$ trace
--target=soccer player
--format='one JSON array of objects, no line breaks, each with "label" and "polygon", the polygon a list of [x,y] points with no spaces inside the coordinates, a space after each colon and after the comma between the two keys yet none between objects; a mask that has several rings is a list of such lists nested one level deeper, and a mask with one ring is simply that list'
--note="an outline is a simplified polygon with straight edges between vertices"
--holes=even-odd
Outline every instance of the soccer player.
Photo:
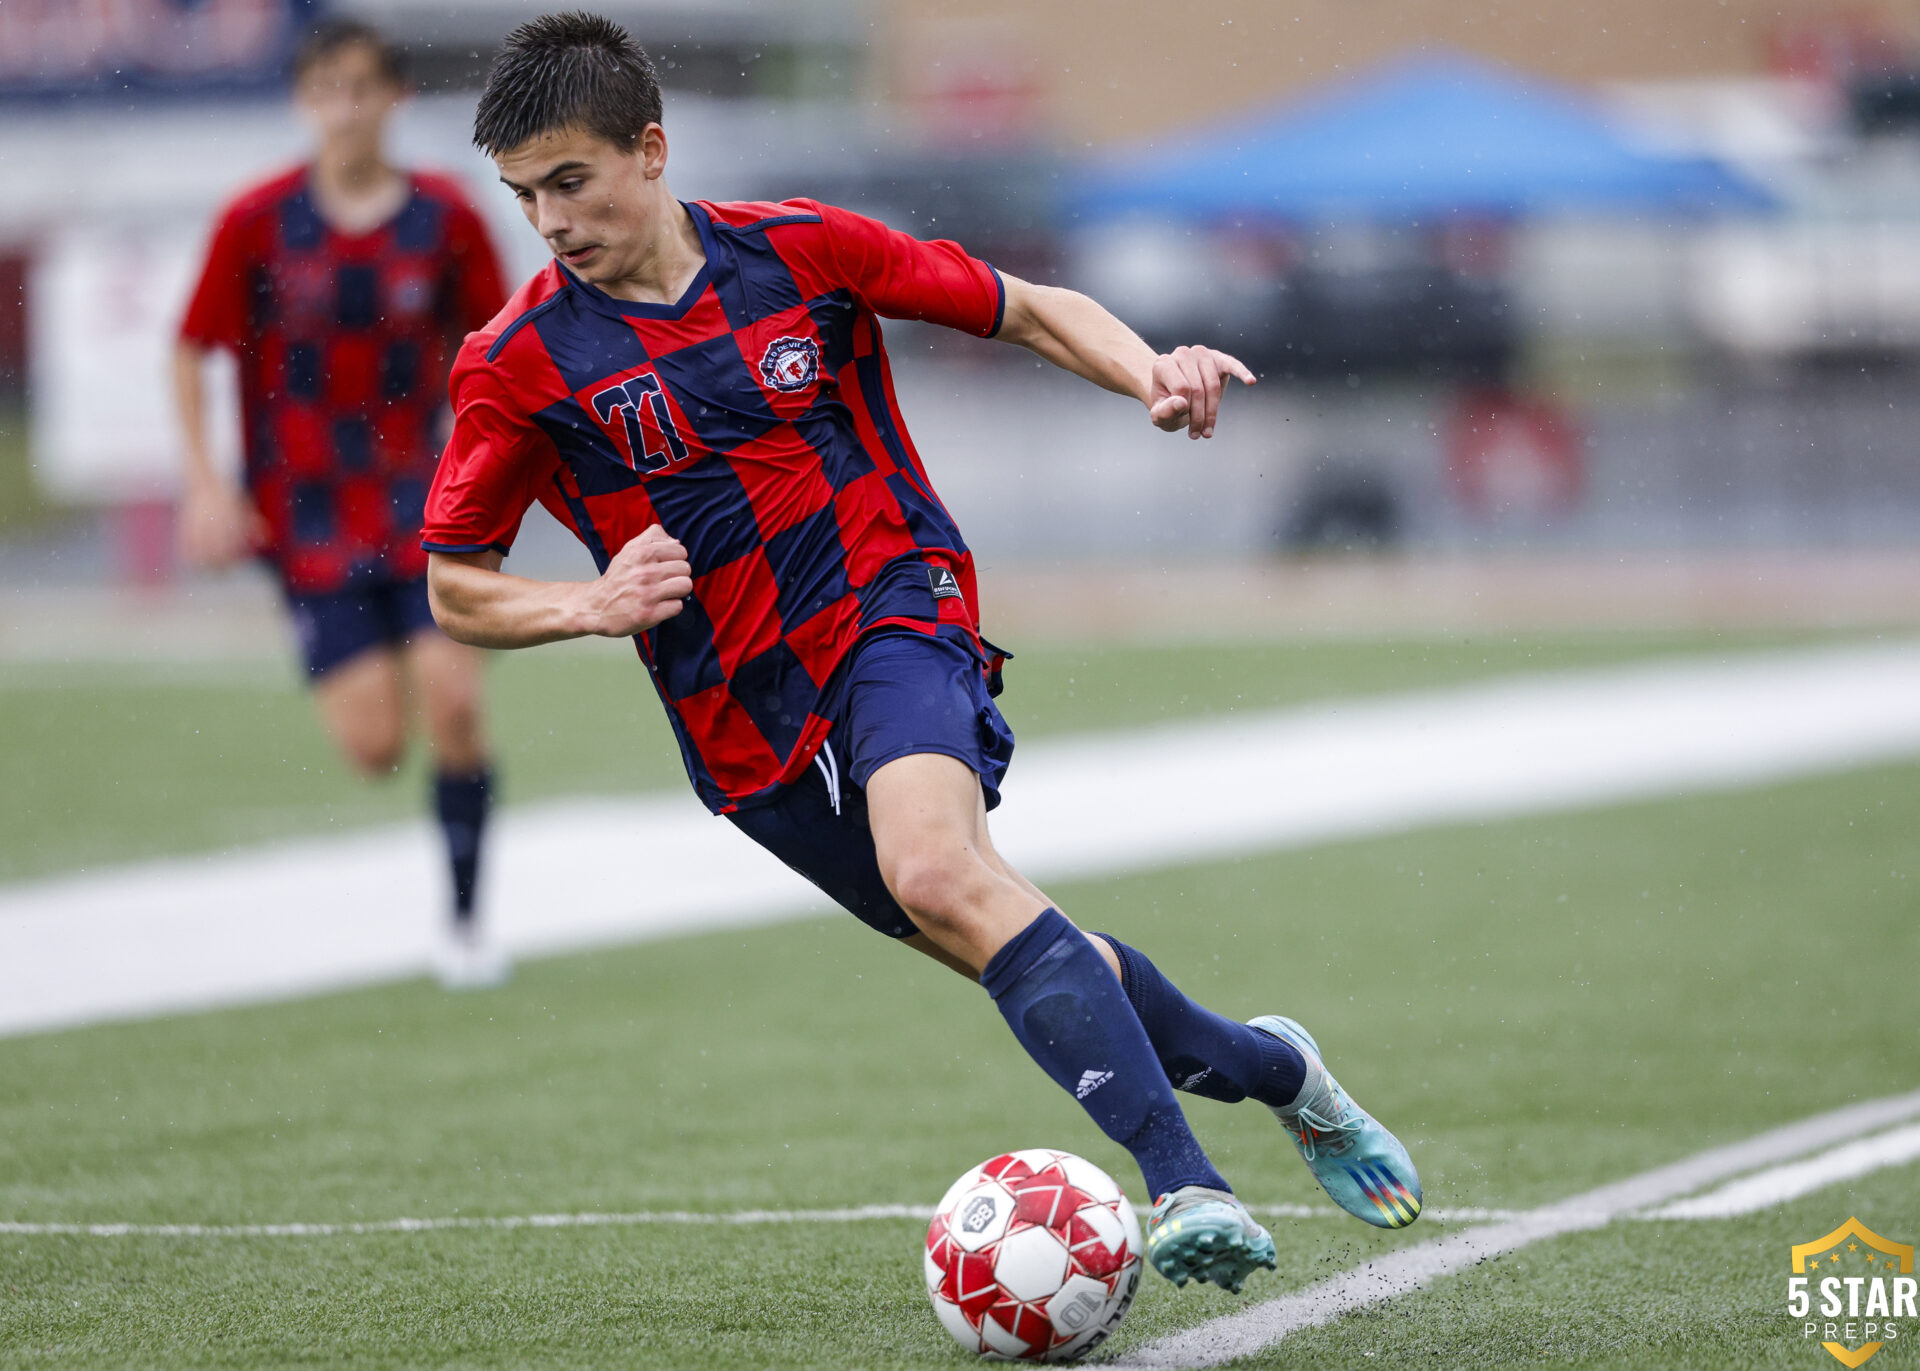
[{"label": "soccer player", "polygon": [[[444,381],[459,338],[485,324],[505,300],[498,263],[480,220],[452,180],[392,166],[383,152],[384,128],[406,92],[399,56],[372,27],[336,20],[315,31],[295,57],[295,103],[318,137],[311,161],[242,191],[223,211],[178,337],[174,375],[186,453],[179,542],[189,563],[216,569],[257,554],[276,572],[300,641],[320,717],[343,756],[370,778],[391,775],[408,746],[410,701],[418,701],[434,757],[433,801],[451,866],[452,908],[436,967],[449,986],[491,984],[505,976],[506,962],[475,920],[475,884],[493,780],[481,726],[481,654],[439,633],[430,615],[418,528],[446,420]],[[218,473],[209,458],[203,395],[203,365],[211,348],[227,348],[238,358],[244,446],[244,489]]]},{"label": "soccer player", "polygon": [[[435,617],[458,640],[506,649],[585,635],[629,636],[667,711],[699,797],[869,925],[983,983],[1021,1045],[1139,1164],[1152,1197],[1147,1254],[1162,1274],[1236,1288],[1275,1248],[1194,1139],[1174,1091],[1272,1107],[1330,1196],[1378,1227],[1404,1227],[1420,1212],[1419,1181],[1403,1147],[1340,1089],[1305,1029],[1277,1014],[1238,1024],[1186,999],[1142,953],[1108,936],[1083,934],[994,849],[988,828],[1014,740],[994,703],[1002,655],[980,636],[973,560],[909,440],[893,389],[877,316],[915,318],[1010,342],[1143,405],[1150,422],[1198,440],[1214,432],[1226,378],[1255,379],[1236,359],[1200,346],[1159,356],[1091,299],[1003,275],[949,242],[923,242],[820,202],[682,203],[668,189],[659,93],[648,57],[612,22],[570,13],[516,29],[494,66],[476,115],[475,136],[556,258],[466,343],[453,368],[454,428],[429,499],[424,536]],[[537,499],[576,532],[601,570],[592,582],[536,582],[501,570],[523,514]]]}]

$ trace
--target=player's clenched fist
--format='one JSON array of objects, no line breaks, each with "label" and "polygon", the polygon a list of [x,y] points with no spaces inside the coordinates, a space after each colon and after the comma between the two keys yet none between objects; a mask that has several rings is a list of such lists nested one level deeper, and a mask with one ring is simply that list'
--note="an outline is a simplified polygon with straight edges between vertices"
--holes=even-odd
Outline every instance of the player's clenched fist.
[{"label": "player's clenched fist", "polygon": [[682,612],[683,601],[694,591],[686,547],[655,524],[625,544],[611,560],[604,574],[591,585],[599,635],[621,638],[645,631]]},{"label": "player's clenched fist", "polygon": [[1255,375],[1233,356],[1211,348],[1182,346],[1154,359],[1148,403],[1150,420],[1158,427],[1169,432],[1185,427],[1192,438],[1212,437],[1225,380],[1231,376],[1250,386],[1256,382]]}]

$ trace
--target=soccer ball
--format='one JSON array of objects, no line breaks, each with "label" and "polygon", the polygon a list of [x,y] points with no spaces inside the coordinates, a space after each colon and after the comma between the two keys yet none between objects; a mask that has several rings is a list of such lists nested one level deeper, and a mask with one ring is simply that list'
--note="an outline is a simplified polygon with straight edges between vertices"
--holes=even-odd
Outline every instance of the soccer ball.
[{"label": "soccer ball", "polygon": [[933,1307],[942,1324],[968,1350],[992,1360],[1070,1361],[1095,1348],[1118,1327],[1134,1296],[1141,1273],[1142,1237],[1134,1210],[1113,1179],[1090,1162],[1066,1152],[1032,1149],[1000,1155],[966,1172],[944,1195],[929,1226],[923,1269]]}]

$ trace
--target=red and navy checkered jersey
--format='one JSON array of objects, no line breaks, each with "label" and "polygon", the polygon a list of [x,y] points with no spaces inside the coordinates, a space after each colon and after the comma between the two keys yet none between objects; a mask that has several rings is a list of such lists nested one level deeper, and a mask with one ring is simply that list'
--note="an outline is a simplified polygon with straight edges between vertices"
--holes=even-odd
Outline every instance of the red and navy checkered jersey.
[{"label": "red and navy checkered jersey", "polygon": [[689,203],[707,263],[674,304],[618,301],[553,262],[522,288],[488,327],[466,341],[453,369],[455,428],[429,497],[423,547],[438,552],[509,551],[524,513],[536,499],[574,531],[604,570],[612,554],[656,522],[688,548],[695,588],[680,614],[635,639],[674,725],[694,788],[716,813],[750,802],[801,776],[830,727],[815,710],[834,670],[860,635],[885,627],[934,633],[946,624],[980,648],[972,555],[930,482],[901,417],[876,315],[922,319],[987,337],[998,331],[1006,297],[998,273],[950,242],[922,242],[847,211],[802,200],[779,203]]},{"label": "red and navy checkered jersey", "polygon": [[392,220],[363,234],[341,234],[319,216],[308,188],[308,171],[299,167],[241,193],[219,218],[205,266],[180,329],[184,341],[231,349],[239,360],[246,484],[268,527],[268,542],[260,550],[296,592],[330,592],[368,575],[416,578],[426,569],[417,535],[438,449],[445,380],[458,338],[484,325],[504,301],[499,264],[480,221],[454,182],[439,176],[414,172],[408,201]]}]

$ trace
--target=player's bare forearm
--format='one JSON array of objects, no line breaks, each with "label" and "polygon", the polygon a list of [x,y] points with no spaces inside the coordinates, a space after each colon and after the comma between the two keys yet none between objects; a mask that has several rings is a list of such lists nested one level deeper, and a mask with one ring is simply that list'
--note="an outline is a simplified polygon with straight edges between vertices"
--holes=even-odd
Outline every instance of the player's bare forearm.
[{"label": "player's bare forearm", "polygon": [[503,649],[520,648],[587,636],[627,637],[651,628],[678,614],[693,588],[685,548],[654,525],[617,552],[602,576],[590,582],[549,582],[502,573],[500,552],[429,553],[428,582],[430,604],[436,621],[449,637],[472,646]]},{"label": "player's bare forearm", "polygon": [[209,448],[203,382],[206,349],[184,340],[176,344],[173,357],[173,378],[182,445],[184,476],[177,531],[181,553],[188,564],[217,570],[236,562],[266,542],[268,534],[263,519],[248,496],[215,468]]},{"label": "player's bare forearm", "polygon": [[1152,422],[1167,432],[1185,428],[1192,438],[1212,437],[1225,380],[1230,376],[1251,385],[1255,375],[1232,356],[1208,347],[1180,347],[1167,354],[1157,354],[1134,332],[1102,306],[1079,292],[1036,285],[1002,274],[1008,298],[998,338],[1027,347],[1051,363],[1117,393],[1129,395],[1146,405]]},{"label": "player's bare forearm", "polygon": [[207,482],[217,479],[207,450],[203,374],[206,351],[197,345],[183,341],[176,344],[173,355],[173,377],[177,415],[180,426],[186,479],[190,484]]},{"label": "player's bare forearm", "polygon": [[1147,402],[1155,353],[1136,333],[1097,302],[1077,291],[1031,284],[1011,275],[1003,275],[1007,296],[1004,316],[997,338],[1026,347],[1050,363],[1116,393]]},{"label": "player's bare forearm", "polygon": [[430,605],[437,625],[451,638],[476,647],[519,648],[584,636],[592,632],[578,599],[582,583],[541,582],[500,572],[499,553],[429,553],[428,584]]}]

